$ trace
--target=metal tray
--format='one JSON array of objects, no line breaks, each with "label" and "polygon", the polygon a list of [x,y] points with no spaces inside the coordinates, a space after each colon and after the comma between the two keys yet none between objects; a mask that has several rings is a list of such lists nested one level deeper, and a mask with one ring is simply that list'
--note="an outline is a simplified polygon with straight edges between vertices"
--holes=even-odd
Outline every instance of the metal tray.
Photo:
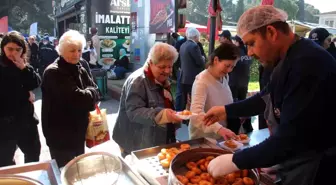
[{"label": "metal tray", "polygon": [[49,161],[38,163],[32,163],[21,165],[12,166],[4,167],[0,168],[0,174],[14,174],[29,177],[38,181],[44,184],[45,185],[57,185],[61,184],[60,178],[60,172],[56,163],[54,159]]},{"label": "metal tray", "polygon": [[149,184],[138,172],[134,171],[133,170],[122,158],[123,157],[119,157],[122,163],[122,172],[120,175],[116,185],[149,185]]},{"label": "metal tray", "polygon": [[137,169],[142,176],[151,184],[160,185],[164,185],[168,184],[168,179],[169,169],[163,168],[160,164],[158,158],[156,157],[158,153],[160,153],[161,149],[164,148],[170,148],[174,147],[179,148],[181,144],[190,144],[192,149],[193,148],[210,148],[221,149],[220,147],[216,145],[218,141],[205,138],[198,138],[200,139],[190,140],[182,142],[159,146],[154,147],[140,150],[132,152],[132,156],[137,166]]}]

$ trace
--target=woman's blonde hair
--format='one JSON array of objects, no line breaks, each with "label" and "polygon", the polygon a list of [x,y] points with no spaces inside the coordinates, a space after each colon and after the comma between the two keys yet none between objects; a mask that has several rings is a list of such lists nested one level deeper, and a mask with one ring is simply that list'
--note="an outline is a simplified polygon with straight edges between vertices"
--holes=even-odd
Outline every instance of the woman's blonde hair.
[{"label": "woman's blonde hair", "polygon": [[155,43],[153,47],[150,50],[146,61],[144,66],[148,66],[151,60],[153,64],[156,64],[163,60],[169,60],[173,61],[173,63],[177,60],[178,56],[178,53],[174,47],[168,44],[159,42],[157,43]]},{"label": "woman's blonde hair", "polygon": [[82,48],[82,51],[86,45],[86,40],[84,36],[85,35],[80,34],[78,31],[74,30],[69,30],[63,34],[59,40],[59,44],[56,48],[56,49],[60,56],[61,55],[62,55],[64,51],[64,47],[65,48],[70,45],[75,45]]}]

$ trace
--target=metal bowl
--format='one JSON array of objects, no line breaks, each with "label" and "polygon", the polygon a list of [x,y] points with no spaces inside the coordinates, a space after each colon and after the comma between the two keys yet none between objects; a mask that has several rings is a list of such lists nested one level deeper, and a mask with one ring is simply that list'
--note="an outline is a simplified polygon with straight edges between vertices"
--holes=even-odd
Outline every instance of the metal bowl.
[{"label": "metal bowl", "polygon": [[61,175],[61,180],[63,185],[90,185],[94,184],[105,185],[112,185],[116,183],[122,170],[122,163],[118,157],[109,153],[103,152],[94,152],[90,153],[84,154],[77,157],[68,163],[63,169]]},{"label": "metal bowl", "polygon": [[[230,154],[231,152],[224,150],[209,148],[195,148],[197,149],[193,149],[185,151],[177,155],[176,156],[172,161],[169,170],[168,185],[184,185],[176,178],[176,174],[177,175],[185,174],[188,170],[186,167],[186,163],[189,162],[193,161],[197,161],[208,156],[216,156],[214,157],[224,154]],[[260,183],[259,176],[256,170],[249,170],[249,177],[253,179],[256,184],[259,185]]]},{"label": "metal bowl", "polygon": [[36,180],[32,179],[28,177],[17,175],[0,175],[0,185],[32,185],[43,185],[42,183]]}]

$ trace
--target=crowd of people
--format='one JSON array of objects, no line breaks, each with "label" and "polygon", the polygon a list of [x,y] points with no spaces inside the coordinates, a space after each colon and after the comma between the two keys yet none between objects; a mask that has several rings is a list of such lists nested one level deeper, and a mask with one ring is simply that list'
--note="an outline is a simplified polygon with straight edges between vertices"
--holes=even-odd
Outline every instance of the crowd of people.
[{"label": "crowd of people", "polygon": [[[130,75],[122,88],[118,114],[112,136],[119,145],[124,157],[135,150],[177,142],[176,131],[184,123],[188,125],[190,139],[205,137],[225,140],[236,137],[241,133],[247,133],[253,131],[250,116],[262,115],[264,122],[259,128],[270,128],[271,136],[258,145],[235,153],[219,156],[210,163],[208,169],[212,176],[221,176],[242,169],[268,167],[280,164],[280,175],[284,184],[320,184],[333,173],[329,169],[336,164],[335,142],[333,142],[333,133],[336,129],[333,123],[333,106],[336,102],[334,94],[336,87],[336,71],[335,44],[330,33],[323,28],[315,28],[306,39],[294,34],[287,22],[287,14],[271,6],[260,6],[247,10],[238,21],[237,34],[234,38],[228,30],[224,30],[219,36],[220,45],[207,57],[200,42],[200,32],[195,28],[188,28],[185,37],[175,34],[174,44],[156,43],[150,50],[145,64]],[[42,129],[52,158],[62,167],[73,158],[84,153],[85,136],[89,120],[89,112],[94,110],[99,98],[99,91],[92,77],[91,69],[96,67],[99,54],[95,32],[91,40],[86,41],[85,37],[77,31],[68,30],[52,45],[46,36],[38,46],[33,36],[26,41],[22,35],[15,31],[4,34],[1,41],[0,72],[0,103],[0,121],[2,128],[0,132],[0,167],[14,164],[13,157],[17,146],[24,152],[26,162],[38,161],[41,147],[37,126],[39,122],[34,110],[34,95],[32,91],[40,86],[42,91]],[[252,57],[259,61],[261,91],[252,97],[247,98],[248,87]],[[115,78],[128,69],[126,51],[120,49],[120,58],[111,68]],[[184,121],[176,115],[176,111],[181,111],[187,109],[197,114],[188,121]],[[170,78],[174,69],[177,73],[177,85],[176,100],[171,92]]]}]

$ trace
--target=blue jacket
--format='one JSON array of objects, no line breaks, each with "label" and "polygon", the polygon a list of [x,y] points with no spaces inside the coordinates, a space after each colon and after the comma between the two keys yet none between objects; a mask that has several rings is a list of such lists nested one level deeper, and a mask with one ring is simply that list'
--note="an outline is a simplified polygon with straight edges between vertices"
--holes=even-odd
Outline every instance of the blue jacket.
[{"label": "blue jacket", "polygon": [[274,107],[273,113],[279,124],[274,134],[263,142],[253,147],[234,153],[233,162],[241,169],[247,169],[261,167],[269,167],[278,164],[283,167],[281,172],[284,184],[323,184],[323,180],[330,178],[331,174],[330,168],[336,165],[336,149],[335,134],[336,126],[334,117],[336,101],[336,61],[327,51],[309,40],[305,39],[301,39],[291,46],[284,61],[274,69],[269,85],[264,91],[249,99],[233,104],[226,106],[226,110],[229,117],[242,116],[249,116],[258,114],[264,110],[265,106],[262,96],[270,94],[272,103]]}]

